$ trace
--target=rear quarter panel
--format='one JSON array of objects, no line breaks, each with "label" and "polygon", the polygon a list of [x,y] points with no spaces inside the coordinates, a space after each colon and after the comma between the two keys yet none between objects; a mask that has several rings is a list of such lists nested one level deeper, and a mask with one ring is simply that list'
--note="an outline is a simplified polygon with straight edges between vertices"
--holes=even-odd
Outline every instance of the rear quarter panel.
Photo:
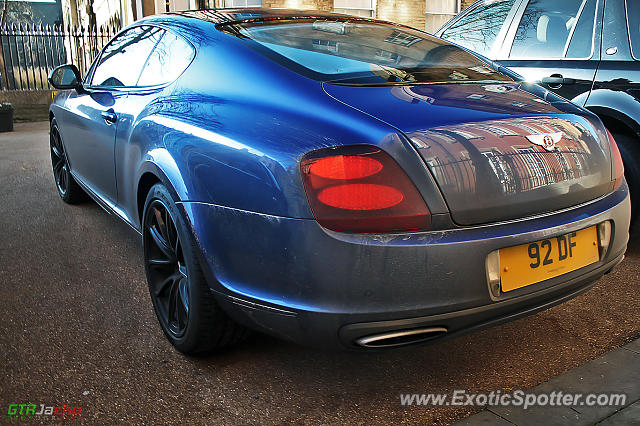
[{"label": "rear quarter panel", "polygon": [[[158,168],[170,181],[179,200],[200,202],[273,215],[298,218],[312,218],[299,173],[299,160],[306,152],[326,147],[355,144],[371,144],[379,146],[389,153],[404,167],[424,181],[425,166],[410,145],[388,125],[339,103],[324,94],[320,83],[300,76],[251,51],[217,39],[199,46],[196,59],[176,83],[159,94],[132,119],[130,134],[126,134],[128,154],[123,155],[124,167],[125,202],[134,217],[137,180],[146,171]],[[446,211],[443,201],[438,210]]]}]

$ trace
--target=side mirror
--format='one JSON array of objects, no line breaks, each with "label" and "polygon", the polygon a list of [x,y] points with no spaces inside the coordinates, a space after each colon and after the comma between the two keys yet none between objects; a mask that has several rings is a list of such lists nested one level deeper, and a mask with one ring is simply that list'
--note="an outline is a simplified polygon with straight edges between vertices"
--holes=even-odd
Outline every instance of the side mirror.
[{"label": "side mirror", "polygon": [[57,67],[52,70],[48,77],[48,81],[54,88],[62,90],[73,89],[80,93],[84,92],[82,84],[82,78],[78,69],[74,64],[65,64]]}]

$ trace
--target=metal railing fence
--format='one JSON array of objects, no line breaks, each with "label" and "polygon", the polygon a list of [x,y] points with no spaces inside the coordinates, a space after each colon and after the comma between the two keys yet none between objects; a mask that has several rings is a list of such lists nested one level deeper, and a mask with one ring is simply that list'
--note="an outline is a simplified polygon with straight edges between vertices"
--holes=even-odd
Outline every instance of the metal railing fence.
[{"label": "metal railing fence", "polygon": [[116,26],[94,27],[52,26],[15,24],[0,28],[0,90],[31,90],[48,89],[47,76],[52,69],[61,64],[72,63],[76,65],[84,76],[93,59],[106,44],[120,29]]}]

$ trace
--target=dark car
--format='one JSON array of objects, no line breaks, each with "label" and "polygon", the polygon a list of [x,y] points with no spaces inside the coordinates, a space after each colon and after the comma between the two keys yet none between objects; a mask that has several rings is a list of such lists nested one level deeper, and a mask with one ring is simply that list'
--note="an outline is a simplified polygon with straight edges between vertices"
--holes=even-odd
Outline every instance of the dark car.
[{"label": "dark car", "polygon": [[635,221],[639,215],[640,194],[640,0],[483,0],[475,3],[439,30],[436,35],[479,53],[521,74],[527,81],[540,83],[544,87],[597,114],[616,138],[624,160],[627,180],[632,194],[632,215]]},{"label": "dark car", "polygon": [[193,11],[146,18],[123,30],[106,46],[83,79],[71,64],[54,69],[49,79],[60,91],[50,109],[52,164],[58,192],[65,202],[77,202],[86,193],[142,235],[145,268],[153,306],[166,337],[181,351],[191,353],[225,347],[243,337],[246,326],[301,343],[355,349],[403,346],[456,335],[531,314],[580,294],[622,260],[628,240],[630,205],[621,158],[614,140],[596,116],[536,85],[519,82],[514,75],[447,42],[411,28],[380,21],[316,12],[260,10]]}]

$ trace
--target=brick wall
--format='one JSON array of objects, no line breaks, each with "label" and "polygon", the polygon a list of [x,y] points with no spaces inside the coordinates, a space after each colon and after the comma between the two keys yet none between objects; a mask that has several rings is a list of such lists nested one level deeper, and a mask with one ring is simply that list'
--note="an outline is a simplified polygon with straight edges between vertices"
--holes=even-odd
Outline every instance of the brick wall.
[{"label": "brick wall", "polygon": [[425,0],[378,0],[377,5],[377,18],[407,25],[420,29],[425,29]]},{"label": "brick wall", "polygon": [[462,0],[461,3],[462,9],[464,9],[472,4],[475,0]]}]

